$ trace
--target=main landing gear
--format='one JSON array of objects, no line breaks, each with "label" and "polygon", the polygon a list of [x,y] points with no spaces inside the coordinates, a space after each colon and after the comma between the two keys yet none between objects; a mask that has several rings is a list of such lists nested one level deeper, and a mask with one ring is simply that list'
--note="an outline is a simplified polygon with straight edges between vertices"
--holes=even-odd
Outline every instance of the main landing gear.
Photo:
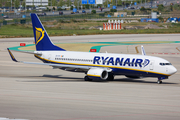
[{"label": "main landing gear", "polygon": [[92,79],[91,79],[87,76],[85,76],[84,79],[86,81],[92,81]]},{"label": "main landing gear", "polygon": [[113,73],[108,73],[108,77],[107,80],[109,81],[113,81],[114,80],[114,76]]}]

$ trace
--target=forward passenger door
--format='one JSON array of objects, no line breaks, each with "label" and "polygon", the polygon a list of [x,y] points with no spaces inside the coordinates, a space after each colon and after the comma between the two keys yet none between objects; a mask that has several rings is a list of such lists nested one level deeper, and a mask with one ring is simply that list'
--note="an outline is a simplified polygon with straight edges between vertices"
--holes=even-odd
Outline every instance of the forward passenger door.
[{"label": "forward passenger door", "polygon": [[149,67],[150,70],[153,70],[154,68],[154,61],[151,61]]}]

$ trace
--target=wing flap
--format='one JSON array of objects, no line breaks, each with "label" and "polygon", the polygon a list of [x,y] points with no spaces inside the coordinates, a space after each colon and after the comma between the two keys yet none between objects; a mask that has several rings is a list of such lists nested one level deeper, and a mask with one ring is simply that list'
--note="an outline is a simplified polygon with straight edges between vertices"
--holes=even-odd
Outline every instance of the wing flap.
[{"label": "wing flap", "polygon": [[[21,51],[13,50],[13,51],[25,53],[32,54],[41,55],[43,54],[37,51],[32,51],[34,52],[30,51]],[[9,52],[9,50],[11,49],[7,48]]]},{"label": "wing flap", "polygon": [[91,66],[87,66],[73,65],[69,65],[59,64],[45,63],[39,63],[31,62],[27,62],[19,61],[22,63],[28,64],[32,64],[45,65],[54,67],[59,68],[64,68],[62,67],[67,68],[76,68],[85,69],[89,69],[90,67]]}]

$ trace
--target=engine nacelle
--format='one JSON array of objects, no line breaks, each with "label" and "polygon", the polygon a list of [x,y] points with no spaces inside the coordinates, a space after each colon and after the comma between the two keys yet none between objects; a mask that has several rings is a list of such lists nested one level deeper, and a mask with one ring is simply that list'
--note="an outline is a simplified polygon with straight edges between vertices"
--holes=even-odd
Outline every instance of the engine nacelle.
[{"label": "engine nacelle", "polygon": [[101,68],[93,68],[89,69],[89,71],[87,72],[87,76],[91,79],[97,79],[106,80],[108,77],[108,72],[105,70]]}]

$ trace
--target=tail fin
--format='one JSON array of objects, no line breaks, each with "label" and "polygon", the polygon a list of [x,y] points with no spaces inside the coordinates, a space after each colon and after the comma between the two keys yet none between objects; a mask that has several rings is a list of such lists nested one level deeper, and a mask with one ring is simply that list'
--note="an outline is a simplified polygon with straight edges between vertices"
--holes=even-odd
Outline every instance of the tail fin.
[{"label": "tail fin", "polygon": [[35,42],[36,46],[36,50],[39,51],[54,51],[52,50],[61,51],[65,51],[65,50],[59,47],[54,45],[51,41],[47,33],[39,19],[35,13],[31,13],[31,17],[33,29]]}]

